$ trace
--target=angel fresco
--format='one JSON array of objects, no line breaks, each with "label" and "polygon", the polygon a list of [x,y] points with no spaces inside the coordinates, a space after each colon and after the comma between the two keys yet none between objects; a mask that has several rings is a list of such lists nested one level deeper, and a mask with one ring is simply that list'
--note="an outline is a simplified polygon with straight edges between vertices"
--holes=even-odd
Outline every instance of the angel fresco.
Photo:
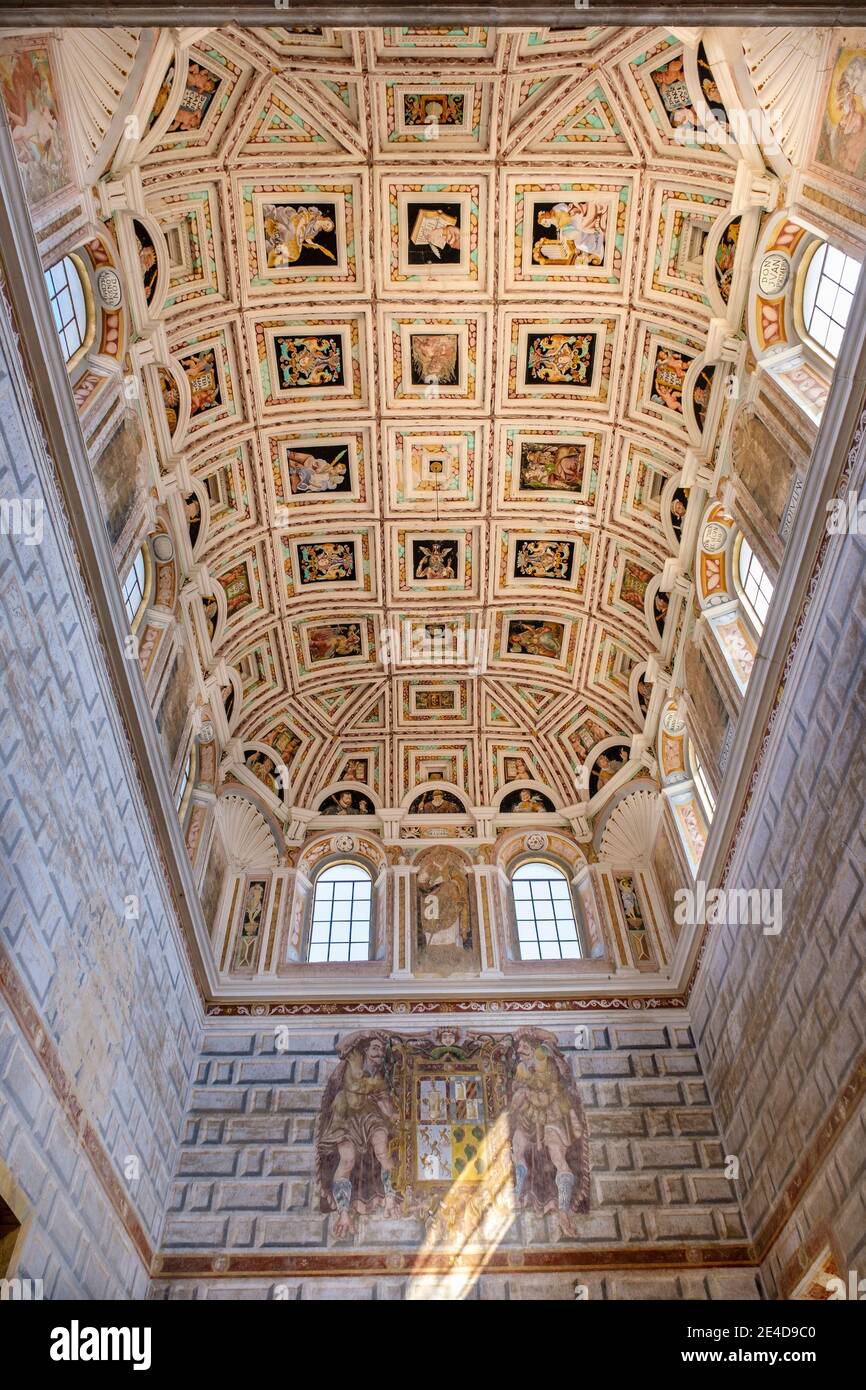
[{"label": "angel fresco", "polygon": [[573,1077],[552,1033],[529,1028],[516,1031],[509,1100],[509,1125],[514,1166],[515,1202],[518,1209],[527,1209],[542,1214],[556,1211],[563,1234],[575,1235],[574,1214],[588,1210],[590,1181],[588,1144],[582,1106]]},{"label": "angel fresco", "polygon": [[423,580],[435,580],[454,579],[455,572],[457,548],[455,543],[432,540],[426,544],[416,541],[413,546],[413,578]]},{"label": "angel fresco", "polygon": [[262,208],[263,226],[268,268],[281,268],[296,264],[313,265],[338,262],[333,235],[336,227],[335,210],[333,204],[325,207],[290,204],[264,204]]},{"label": "angel fresco", "polygon": [[399,1112],[389,1086],[393,1068],[387,1035],[380,1033],[353,1033],[339,1046],[340,1063],[329,1079],[324,1093],[316,1133],[316,1167],[322,1212],[337,1212],[332,1234],[341,1239],[353,1233],[355,1215],[376,1212],[388,1218],[398,1214],[398,1198],[392,1183],[393,1158],[390,1147],[398,1129]]}]

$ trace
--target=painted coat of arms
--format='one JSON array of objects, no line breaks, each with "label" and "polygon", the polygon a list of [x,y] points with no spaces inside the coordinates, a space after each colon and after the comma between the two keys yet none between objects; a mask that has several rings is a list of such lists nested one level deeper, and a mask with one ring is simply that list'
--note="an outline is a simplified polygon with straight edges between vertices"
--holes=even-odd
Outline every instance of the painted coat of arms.
[{"label": "painted coat of arms", "polygon": [[560,1236],[571,1237],[578,1233],[577,1217],[588,1210],[590,1179],[586,1127],[574,1077],[552,1033],[531,1027],[506,1035],[462,1035],[457,1029],[442,1027],[433,1037],[374,1032],[353,1033],[339,1044],[340,1061],[325,1090],[317,1127],[317,1176],[321,1211],[334,1213],[332,1236],[342,1240],[356,1233],[358,1216],[422,1219],[435,1243],[485,1239],[524,1212],[557,1216]]}]

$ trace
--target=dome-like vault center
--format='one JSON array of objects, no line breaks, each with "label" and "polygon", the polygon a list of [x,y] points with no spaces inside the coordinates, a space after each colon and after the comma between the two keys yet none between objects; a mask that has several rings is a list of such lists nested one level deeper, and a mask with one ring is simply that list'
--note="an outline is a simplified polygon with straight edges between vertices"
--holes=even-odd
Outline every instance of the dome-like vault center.
[{"label": "dome-like vault center", "polygon": [[[862,1076],[862,662],[863,294],[859,272],[866,248],[866,30],[822,27],[287,27],[226,22],[196,27],[50,27],[0,30],[3,419],[0,603],[4,658],[0,999],[46,1115],[85,1114],[90,1138],[74,1159],[99,1217],[76,1205],[47,1142],[42,1197],[18,1134],[30,1123],[12,1082],[0,1184],[14,1275],[45,1279],[54,1297],[249,1296],[328,1297],[329,1280],[347,1280],[360,1297],[574,1296],[575,1281],[597,1298],[811,1297],[851,1267],[865,1234],[825,1173],[849,1162]],[[71,1256],[44,1217],[49,1188],[79,1233]]]}]

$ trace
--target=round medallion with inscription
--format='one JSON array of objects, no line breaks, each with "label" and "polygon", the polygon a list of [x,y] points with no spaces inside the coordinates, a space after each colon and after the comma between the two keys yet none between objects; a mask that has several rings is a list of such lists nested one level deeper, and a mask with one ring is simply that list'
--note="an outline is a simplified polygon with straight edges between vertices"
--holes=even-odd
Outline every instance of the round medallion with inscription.
[{"label": "round medallion with inscription", "polygon": [[769,296],[775,296],[781,293],[787,285],[790,274],[790,261],[784,254],[773,252],[766,255],[761,262],[758,278],[759,287],[762,293]]},{"label": "round medallion with inscription", "polygon": [[98,295],[102,304],[109,309],[116,309],[120,307],[123,298],[122,283],[116,271],[109,267],[103,267],[95,277],[95,284]]}]

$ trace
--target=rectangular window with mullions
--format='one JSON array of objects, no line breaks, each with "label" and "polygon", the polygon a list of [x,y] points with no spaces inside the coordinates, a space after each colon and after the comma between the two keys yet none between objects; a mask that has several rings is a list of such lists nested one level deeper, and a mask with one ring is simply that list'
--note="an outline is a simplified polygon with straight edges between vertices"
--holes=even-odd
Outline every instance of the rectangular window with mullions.
[{"label": "rectangular window with mullions", "polygon": [[371,909],[371,879],[369,873],[359,865],[351,863],[337,863],[327,868],[317,877],[314,895],[308,958],[310,962],[369,960]]},{"label": "rectangular window with mullions", "polygon": [[522,960],[581,958],[581,953],[570,886],[564,874],[554,865],[540,860],[522,864],[512,875],[512,888],[520,954]]}]

